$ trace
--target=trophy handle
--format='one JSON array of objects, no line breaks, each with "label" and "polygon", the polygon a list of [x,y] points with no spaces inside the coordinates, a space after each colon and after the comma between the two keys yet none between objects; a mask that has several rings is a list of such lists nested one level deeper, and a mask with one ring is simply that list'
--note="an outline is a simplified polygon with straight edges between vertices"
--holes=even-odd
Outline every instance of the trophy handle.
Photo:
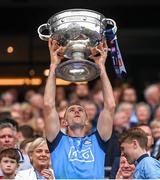
[{"label": "trophy handle", "polygon": [[41,33],[45,30],[49,30],[48,26],[49,28],[49,24],[48,23],[44,23],[46,24],[43,24],[39,26],[37,31],[38,31],[39,36],[41,40],[48,41],[51,36],[49,33],[49,35],[45,35]]},{"label": "trophy handle", "polygon": [[110,27],[115,35],[117,31],[117,28],[116,23],[113,19],[107,18],[103,18],[102,20],[102,24],[103,22],[107,30],[109,28],[107,27],[108,25],[113,26],[112,28]]}]

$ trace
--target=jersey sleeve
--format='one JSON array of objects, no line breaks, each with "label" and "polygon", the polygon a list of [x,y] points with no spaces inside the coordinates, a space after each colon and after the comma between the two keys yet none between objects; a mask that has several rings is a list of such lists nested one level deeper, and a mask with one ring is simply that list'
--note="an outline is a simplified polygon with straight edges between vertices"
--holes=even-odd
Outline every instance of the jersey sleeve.
[{"label": "jersey sleeve", "polygon": [[95,134],[95,135],[99,144],[100,148],[106,153],[107,153],[108,146],[109,144],[109,140],[105,141],[101,139],[103,138],[101,138],[98,131],[96,129]]},{"label": "jersey sleeve", "polygon": [[50,152],[54,151],[54,150],[58,145],[61,139],[64,134],[60,131],[59,132],[54,140],[51,142],[47,140],[47,144]]}]

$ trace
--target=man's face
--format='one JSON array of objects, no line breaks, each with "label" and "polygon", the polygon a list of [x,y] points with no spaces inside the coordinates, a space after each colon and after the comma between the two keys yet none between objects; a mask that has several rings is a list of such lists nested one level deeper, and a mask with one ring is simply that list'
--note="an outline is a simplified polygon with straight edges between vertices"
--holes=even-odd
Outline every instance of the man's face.
[{"label": "man's face", "polygon": [[85,97],[88,96],[89,93],[87,84],[80,84],[78,85],[77,85],[76,89],[76,93],[79,98]]},{"label": "man's face", "polygon": [[0,148],[4,149],[9,148],[14,148],[16,144],[16,136],[15,131],[14,131],[10,128],[7,127],[0,130]]},{"label": "man's face", "polygon": [[148,149],[150,149],[154,142],[151,129],[149,128],[151,127],[143,126],[139,126],[139,128],[140,128],[146,133],[148,141],[147,144]]},{"label": "man's face", "polygon": [[66,126],[75,127],[73,126],[77,127],[81,126],[82,127],[83,125],[84,127],[87,119],[87,118],[85,110],[82,106],[78,105],[73,105],[68,108],[65,116]]},{"label": "man's face", "polygon": [[121,152],[124,157],[126,157],[127,160],[129,164],[132,164],[134,160],[136,160],[134,157],[134,146],[132,140],[131,142],[125,141],[121,144]]},{"label": "man's face", "polygon": [[127,128],[129,125],[129,121],[128,117],[125,112],[122,111],[120,112],[115,113],[114,120],[113,124],[114,122],[114,127],[117,128],[122,128],[120,129]]},{"label": "man's face", "polygon": [[135,169],[135,165],[133,164],[129,164],[127,160],[124,156],[121,156],[120,161],[120,165],[122,176],[126,179],[127,179],[131,178],[133,173]]},{"label": "man's face", "polygon": [[140,122],[144,122],[145,123],[146,121],[147,123],[150,117],[150,113],[148,109],[144,106],[141,106],[137,108],[136,113],[137,117]]},{"label": "man's face", "polygon": [[160,137],[160,124],[159,121],[156,125],[152,126],[151,130],[152,129],[153,138],[154,137],[155,139],[159,139]]},{"label": "man's face", "polygon": [[18,164],[15,159],[12,159],[8,157],[3,157],[0,163],[0,166],[5,176],[6,174],[7,176],[15,174],[16,169],[18,168]]},{"label": "man's face", "polygon": [[93,120],[95,118],[97,110],[95,104],[86,104],[85,106],[84,104],[86,112],[89,120]]},{"label": "man's face", "polygon": [[128,89],[126,89],[124,90],[123,99],[125,102],[135,103],[137,99],[136,93],[134,89],[130,88]]}]

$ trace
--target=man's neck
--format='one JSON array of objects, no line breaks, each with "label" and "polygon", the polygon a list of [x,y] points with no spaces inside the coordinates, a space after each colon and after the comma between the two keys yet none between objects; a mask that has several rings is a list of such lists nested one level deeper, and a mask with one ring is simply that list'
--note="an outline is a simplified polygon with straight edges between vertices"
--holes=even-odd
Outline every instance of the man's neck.
[{"label": "man's neck", "polygon": [[136,160],[140,158],[142,155],[147,154],[147,151],[146,150],[142,150],[142,149],[138,152],[137,157],[137,159]]},{"label": "man's neck", "polygon": [[68,135],[72,137],[84,137],[85,135],[85,128],[72,128],[68,127]]}]

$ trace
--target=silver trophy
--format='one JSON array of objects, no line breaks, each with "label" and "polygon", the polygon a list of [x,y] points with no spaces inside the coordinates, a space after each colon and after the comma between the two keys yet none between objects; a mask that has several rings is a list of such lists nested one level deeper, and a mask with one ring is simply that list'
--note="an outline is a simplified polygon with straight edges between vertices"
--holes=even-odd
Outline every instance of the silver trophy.
[{"label": "silver trophy", "polygon": [[[50,38],[57,40],[61,46],[65,47],[64,58],[61,62],[56,69],[56,76],[64,80],[74,82],[91,81],[99,76],[100,72],[98,65],[88,57],[91,55],[90,48],[95,47],[105,38],[105,32],[107,28],[112,26],[112,28],[116,33],[117,29],[116,24],[114,20],[106,18],[100,13],[92,10],[84,9],[68,9],[55,14],[49,18],[48,22],[39,26],[38,32],[40,39],[47,41]],[[47,35],[46,33],[47,30]]]}]

